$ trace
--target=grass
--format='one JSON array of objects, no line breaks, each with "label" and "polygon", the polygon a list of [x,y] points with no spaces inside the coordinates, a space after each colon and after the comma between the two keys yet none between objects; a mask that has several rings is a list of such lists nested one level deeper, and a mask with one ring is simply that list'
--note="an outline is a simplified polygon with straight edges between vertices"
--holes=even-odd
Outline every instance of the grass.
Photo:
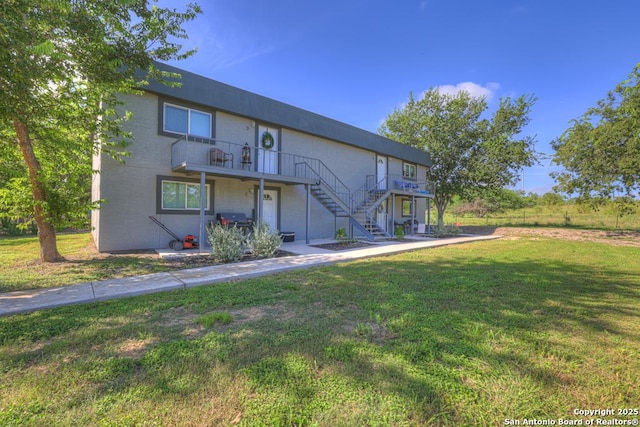
[{"label": "grass", "polygon": [[587,207],[570,204],[556,206],[537,206],[525,209],[511,210],[506,212],[488,215],[482,219],[471,215],[457,216],[448,211],[445,215],[445,223],[462,223],[463,225],[484,226],[538,226],[571,227],[589,229],[612,230],[620,229],[625,230],[640,230],[640,213],[618,217],[610,208],[604,207],[598,211],[594,211]]},{"label": "grass", "polygon": [[175,425],[460,426],[503,425],[505,420],[574,418],[573,408],[636,408],[640,399],[636,378],[640,378],[640,248],[524,237],[425,250],[206,287],[0,318],[0,425]]},{"label": "grass", "polygon": [[221,324],[225,325],[229,324],[233,322],[233,317],[230,313],[226,312],[216,312],[212,313],[208,313],[199,317],[195,322],[199,324],[208,329],[217,324]]},{"label": "grass", "polygon": [[39,260],[39,245],[37,237],[0,237],[0,292],[8,292],[27,289],[47,288],[110,278],[167,271],[168,267],[156,256],[149,256],[145,257],[121,255],[114,256],[97,254],[90,233],[74,233],[66,234],[62,233],[57,236],[58,247],[60,254],[67,258],[66,262],[42,264]]}]

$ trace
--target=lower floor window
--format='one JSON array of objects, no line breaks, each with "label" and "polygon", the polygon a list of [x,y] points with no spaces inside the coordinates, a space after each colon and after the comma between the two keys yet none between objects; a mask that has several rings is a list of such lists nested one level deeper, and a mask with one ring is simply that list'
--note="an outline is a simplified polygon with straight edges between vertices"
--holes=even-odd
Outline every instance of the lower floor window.
[{"label": "lower floor window", "polygon": [[413,205],[412,201],[407,199],[408,200],[402,200],[402,216],[405,217],[409,217],[413,216]]},{"label": "lower floor window", "polygon": [[[162,180],[162,198],[161,205],[163,210],[200,210],[200,184],[174,181]],[[205,184],[205,209],[209,211],[209,184]]]}]

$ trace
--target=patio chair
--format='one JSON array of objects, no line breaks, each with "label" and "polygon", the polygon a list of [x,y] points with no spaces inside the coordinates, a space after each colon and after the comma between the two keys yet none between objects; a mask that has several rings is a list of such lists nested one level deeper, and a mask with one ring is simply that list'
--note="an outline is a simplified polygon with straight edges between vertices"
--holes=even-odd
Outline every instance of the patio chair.
[{"label": "patio chair", "polygon": [[233,166],[233,153],[225,153],[222,149],[216,148],[211,148],[210,151],[209,161],[210,165],[215,166],[220,166],[224,167],[229,160],[231,163]]}]

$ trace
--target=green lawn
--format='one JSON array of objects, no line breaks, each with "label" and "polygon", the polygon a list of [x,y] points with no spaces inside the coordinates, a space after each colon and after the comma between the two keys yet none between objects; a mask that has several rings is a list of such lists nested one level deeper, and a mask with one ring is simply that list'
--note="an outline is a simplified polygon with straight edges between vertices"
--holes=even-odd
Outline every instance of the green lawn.
[{"label": "green lawn", "polygon": [[80,426],[175,425],[461,426],[504,425],[504,420],[573,418],[573,409],[637,408],[640,401],[640,321],[640,249],[585,242],[521,237],[432,249],[175,292],[0,318],[0,425],[76,425]]},{"label": "green lawn", "polygon": [[58,263],[40,263],[39,258],[39,245],[37,237],[0,237],[0,293],[21,290],[53,287],[117,277],[129,276],[166,271],[170,269],[156,256],[107,255],[97,253],[90,233],[59,233],[57,239],[59,252],[68,260]]}]

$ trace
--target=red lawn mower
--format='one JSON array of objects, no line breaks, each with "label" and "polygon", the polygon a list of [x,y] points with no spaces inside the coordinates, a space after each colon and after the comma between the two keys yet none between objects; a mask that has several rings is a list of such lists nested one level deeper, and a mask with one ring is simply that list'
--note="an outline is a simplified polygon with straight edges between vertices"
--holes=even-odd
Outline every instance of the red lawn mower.
[{"label": "red lawn mower", "polygon": [[169,247],[174,250],[179,251],[183,249],[187,249],[198,248],[198,244],[196,236],[192,235],[187,235],[182,239],[162,223],[156,218],[152,216],[149,216],[150,219],[174,239],[169,242]]}]

